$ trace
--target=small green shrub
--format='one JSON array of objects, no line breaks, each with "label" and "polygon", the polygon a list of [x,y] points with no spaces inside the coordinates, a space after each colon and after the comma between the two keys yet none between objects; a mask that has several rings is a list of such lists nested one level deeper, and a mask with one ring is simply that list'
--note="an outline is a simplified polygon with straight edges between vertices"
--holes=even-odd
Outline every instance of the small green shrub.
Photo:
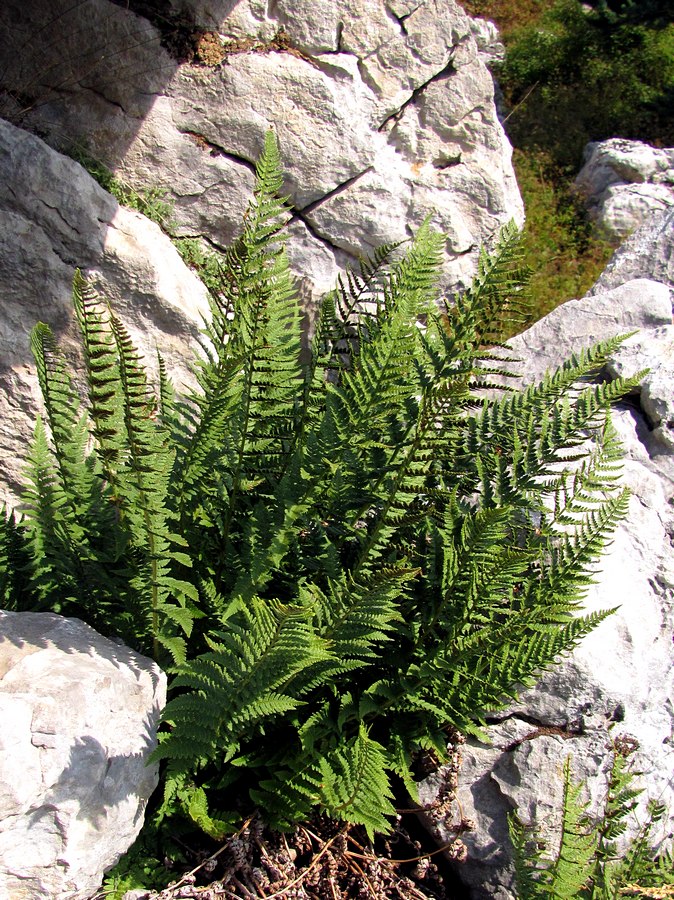
[{"label": "small green shrub", "polygon": [[516,880],[519,900],[546,900],[551,897],[585,900],[617,900],[625,896],[663,898],[674,896],[674,856],[671,850],[656,856],[650,846],[655,829],[668,810],[656,801],[650,804],[650,815],[625,853],[618,853],[616,841],[626,830],[628,817],[635,811],[637,797],[643,791],[634,787],[635,775],[630,768],[628,758],[633,751],[633,743],[618,740],[614,744],[612,765],[602,812],[596,820],[591,817],[582,798],[582,786],[573,782],[569,759],[565,762],[562,820],[558,846],[551,851],[544,845],[533,826],[523,824],[513,814],[509,821],[510,833],[514,849]]},{"label": "small green shrub", "polygon": [[182,816],[216,838],[236,826],[244,804],[257,805],[271,824],[285,829],[316,811],[365,827],[369,833],[388,830],[401,784],[414,794],[413,762],[421,749],[446,754],[448,728],[478,733],[485,714],[500,707],[603,619],[607,612],[577,615],[597,559],[626,509],[627,495],[617,484],[619,449],[608,406],[638,381],[587,382],[621,342],[618,338],[583,352],[527,390],[484,394],[511,361],[500,335],[523,315],[521,254],[516,229],[506,227],[494,257],[482,255],[474,285],[446,309],[438,306],[435,288],[444,238],[424,225],[401,259],[385,248],[326,297],[320,309],[308,362],[301,362],[300,312],[282,243],[290,213],[277,195],[282,183],[276,142],[270,133],[257,169],[256,191],[239,238],[226,254],[196,369],[199,388],[177,398],[162,366],[156,395],[124,325],[78,273],[73,298],[83,341],[88,399],[83,408],[50,328],[38,323],[31,337],[44,404],[27,464],[22,518],[0,516],[0,602],[7,609],[47,609],[83,618],[104,633],[114,633],[169,667],[173,677],[155,759],[165,761],[162,817]]},{"label": "small green shrub", "polygon": [[577,172],[586,142],[618,136],[670,145],[674,140],[674,23],[658,28],[643,22],[632,22],[626,17],[612,20],[584,8],[578,0],[561,0],[550,10],[535,23],[509,35],[506,59],[496,73],[512,110],[506,125],[516,147],[547,151],[558,166]]}]

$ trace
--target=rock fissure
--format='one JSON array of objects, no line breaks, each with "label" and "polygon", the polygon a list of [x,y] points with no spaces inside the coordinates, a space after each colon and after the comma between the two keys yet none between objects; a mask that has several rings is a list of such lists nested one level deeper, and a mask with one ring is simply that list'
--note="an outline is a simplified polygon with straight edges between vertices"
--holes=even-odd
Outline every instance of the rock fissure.
[{"label": "rock fissure", "polygon": [[506,745],[502,750],[503,753],[511,753],[525,742],[532,741],[540,737],[557,736],[567,740],[582,736],[584,732],[580,726],[539,725],[530,732]]},{"label": "rock fissure", "polygon": [[73,230],[79,235],[81,233],[75,224],[67,219],[59,207],[48,203],[43,196],[37,196],[37,200],[48,209],[56,214],[67,228]]},{"label": "rock fissure", "polygon": [[351,257],[349,251],[335,243],[326,235],[320,232],[314,223],[300,211],[294,210],[290,222],[299,221],[303,224],[314,238],[329,249],[333,253],[341,254],[346,256]]},{"label": "rock fissure", "polygon": [[344,23],[341,19],[337,24],[336,29],[336,52],[343,52],[342,42],[343,38],[344,27]]},{"label": "rock fissure", "polygon": [[284,53],[309,63],[316,68],[321,68],[315,59],[292,44],[284,27],[280,26],[275,36],[270,41],[260,41],[250,38],[237,39],[225,42],[222,46],[223,60],[228,56],[243,53],[259,53],[263,54],[274,53]]},{"label": "rock fissure", "polygon": [[454,65],[454,48],[452,48],[449,59],[441,69],[411,92],[410,96],[393,112],[387,115],[385,119],[378,126],[378,131],[383,132],[391,121],[398,122],[402,117],[405,111],[410,105],[414,104],[421,94],[432,84],[448,76],[455,75],[457,70]]},{"label": "rock fissure", "polygon": [[535,716],[518,710],[502,716],[492,716],[485,719],[487,725],[502,725],[506,722],[521,722],[532,726],[534,730],[540,730],[551,729],[563,731],[570,734],[583,734],[582,728],[579,722],[570,722],[566,721],[554,722],[547,721]]},{"label": "rock fissure", "polygon": [[305,216],[309,214],[324,203],[347,190],[364,176],[373,170],[373,166],[369,165],[363,170],[345,180],[339,184],[322,196],[300,208],[294,208],[293,213],[299,216]]},{"label": "rock fissure", "polygon": [[408,34],[405,24],[406,20],[416,12],[419,8],[419,6],[414,7],[411,11],[402,15],[397,14],[391,6],[387,2],[385,9],[388,16],[397,24],[400,29],[401,34],[406,38]]},{"label": "rock fissure", "polygon": [[227,150],[223,147],[210,139],[205,137],[202,133],[189,129],[178,128],[179,132],[189,138],[201,149],[208,152],[213,156],[221,156],[236,164],[244,166],[250,171],[254,173],[256,169],[255,165],[251,160]]},{"label": "rock fissure", "polygon": [[211,236],[205,236],[199,233],[190,234],[188,233],[182,233],[176,236],[176,240],[200,240],[207,244],[210,248],[219,254],[225,254],[228,248],[225,246],[219,243]]},{"label": "rock fissure", "polygon": [[101,99],[108,104],[121,110],[126,116],[131,116],[120,101],[114,100],[107,96],[103,90],[90,84],[86,84],[82,83],[82,78],[67,85],[62,85],[60,88],[61,91],[75,95],[80,91],[85,91]]},{"label": "rock fissure", "polygon": [[362,83],[373,92],[376,97],[380,94],[380,90],[375,78],[371,75],[366,66],[365,62],[368,57],[356,57],[357,61],[357,68]]},{"label": "rock fissure", "polygon": [[478,244],[470,244],[468,247],[462,250],[456,249],[452,250],[453,255],[456,257],[468,256],[473,253],[478,249]]}]

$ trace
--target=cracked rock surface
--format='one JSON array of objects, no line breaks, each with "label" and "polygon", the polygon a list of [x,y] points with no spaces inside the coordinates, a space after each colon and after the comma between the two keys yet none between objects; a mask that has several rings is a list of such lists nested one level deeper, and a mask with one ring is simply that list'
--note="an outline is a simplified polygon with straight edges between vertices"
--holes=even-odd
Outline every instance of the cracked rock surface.
[{"label": "cracked rock surface", "polygon": [[[587,297],[564,304],[510,343],[523,361],[524,382],[533,382],[576,350],[616,334],[638,330],[608,362],[606,377],[651,369],[642,379],[639,394],[617,409],[613,418],[625,450],[623,481],[631,490],[628,518],[616,530],[613,543],[599,565],[595,584],[590,588],[585,604],[587,612],[618,607],[617,611],[583,639],[573,653],[521,695],[517,703],[489,721],[490,746],[470,739],[462,749],[463,760],[457,793],[463,816],[475,822],[475,829],[461,836],[470,854],[461,872],[477,899],[515,900],[506,816],[514,810],[525,821],[535,820],[552,847],[558,833],[564,761],[571,755],[574,778],[583,783],[592,811],[598,812],[605,796],[612,741],[622,737],[634,745],[633,768],[644,773],[637,782],[643,789],[636,815],[628,818],[628,838],[646,817],[647,800],[656,798],[669,809],[655,840],[671,842],[674,825],[674,686],[674,557],[673,553],[674,447],[671,430],[674,423],[674,327],[671,322],[674,281],[670,274],[674,237],[670,216],[644,226],[615,255],[601,279]],[[421,802],[433,803],[443,772],[422,784]],[[445,821],[429,816],[439,838],[450,840],[452,834]],[[650,271],[652,278],[636,277]]]},{"label": "cracked rock surface", "polygon": [[150,660],[104,638],[82,622],[47,613],[17,613],[0,611],[0,708],[3,724],[0,734],[0,897],[16,900],[84,900],[100,887],[104,871],[115,863],[136,838],[142,824],[144,808],[158,781],[158,767],[145,765],[156,743],[155,728],[166,694],[166,675]]},{"label": "cracked rock surface", "polygon": [[[0,111],[62,150],[79,144],[136,187],[163,186],[175,201],[175,231],[181,235],[202,235],[221,247],[233,239],[250,194],[253,167],[268,127],[276,129],[287,176],[286,187],[305,227],[296,231],[290,257],[308,270],[301,289],[307,300],[333,285],[339,270],[383,242],[405,240],[429,213],[437,227],[448,233],[443,288],[448,290],[471,281],[480,244],[491,241],[504,221],[522,219],[522,206],[510,161],[511,151],[495,112],[493,83],[485,63],[485,35],[453,0],[173,0],[155,22],[133,12],[142,3],[114,4],[108,0],[35,0],[30,4],[6,0],[0,13],[0,53],[10,61],[0,76]],[[205,30],[211,52],[205,57],[190,48]]]},{"label": "cracked rock surface", "polygon": [[188,382],[193,343],[208,307],[205,287],[183,263],[169,239],[145,217],[119,206],[77,163],[59,154],[33,135],[0,120],[0,283],[2,287],[2,312],[0,325],[0,497],[14,506],[29,439],[33,429],[39,393],[29,342],[30,332],[37,320],[49,323],[70,357],[77,353],[71,295],[75,267],[83,269],[124,321],[151,368],[159,349],[177,383]]}]

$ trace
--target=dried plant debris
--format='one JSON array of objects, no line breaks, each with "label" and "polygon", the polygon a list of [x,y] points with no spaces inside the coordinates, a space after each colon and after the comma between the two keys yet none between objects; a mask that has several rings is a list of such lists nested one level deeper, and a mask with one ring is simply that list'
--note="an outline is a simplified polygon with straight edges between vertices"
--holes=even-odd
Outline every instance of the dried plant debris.
[{"label": "dried plant debris", "polygon": [[158,900],[240,898],[244,900],[338,900],[446,900],[460,896],[454,890],[443,854],[447,852],[457,860],[464,855],[455,851],[458,838],[448,847],[427,850],[413,833],[415,829],[408,814],[399,816],[393,832],[372,846],[361,828],[319,818],[286,834],[268,830],[257,816],[249,817],[241,830],[210,855],[203,854],[195,867],[172,885],[160,892],[129,892],[128,900]]},{"label": "dried plant debris", "polygon": [[[334,821],[322,815],[286,834],[270,829],[256,813],[247,818],[240,830],[214,850],[186,848],[186,857],[194,862],[193,869],[160,892],[129,892],[123,900],[175,900],[179,898],[265,900],[416,900],[460,900],[468,895],[451,865],[465,861],[468,852],[460,836],[474,825],[463,817],[455,795],[465,737],[458,731],[450,730],[446,755],[442,764],[434,752],[419,753],[414,767],[417,779],[440,771],[442,775],[441,787],[431,808],[400,803],[392,834],[378,836],[373,846],[362,827]],[[436,846],[423,824],[430,812],[436,820],[441,815],[453,838],[447,845]]]}]

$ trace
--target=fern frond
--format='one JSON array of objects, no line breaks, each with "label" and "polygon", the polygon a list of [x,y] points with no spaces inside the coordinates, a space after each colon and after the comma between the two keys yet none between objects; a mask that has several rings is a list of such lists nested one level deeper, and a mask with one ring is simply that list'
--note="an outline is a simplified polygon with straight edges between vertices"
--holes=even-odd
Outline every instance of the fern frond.
[{"label": "fern frond", "polygon": [[543,851],[532,827],[523,823],[513,812],[508,817],[508,830],[513,852],[513,862],[514,866],[518,900],[547,900],[550,896],[548,891],[544,874],[545,866]]},{"label": "fern frond", "polygon": [[190,634],[194,617],[190,603],[198,601],[198,592],[189,582],[176,578],[171,571],[171,561],[180,558],[186,562],[187,558],[173,551],[172,543],[175,539],[169,527],[172,516],[167,507],[167,497],[174,453],[168,448],[166,432],[157,418],[157,402],[149,387],[144,365],[123,323],[114,314],[110,314],[111,329],[117,351],[125,437],[123,464],[118,470],[118,480],[125,493],[120,500],[138,562],[138,573],[132,580],[138,605],[137,615],[147,618],[147,631],[155,641],[155,657],[159,646],[164,646],[178,662],[184,658],[183,641],[176,632]]},{"label": "fern frond", "polygon": [[73,303],[82,338],[88,386],[89,412],[92,422],[92,433],[97,443],[97,452],[102,464],[105,476],[113,492],[118,496],[116,473],[125,438],[121,410],[121,394],[117,356],[111,330],[107,308],[91,285],[77,270],[73,282]]},{"label": "fern frond", "polygon": [[561,534],[550,550],[548,559],[542,562],[540,582],[529,587],[530,603],[544,599],[549,603],[565,597],[571,609],[583,598],[588,586],[594,582],[594,564],[609,542],[612,533],[617,525],[626,515],[629,502],[629,491],[623,489],[617,495],[608,497],[596,508],[587,513],[585,519],[576,525],[572,535]]},{"label": "fern frond", "polygon": [[395,814],[395,809],[391,802],[393,794],[387,772],[391,765],[385,747],[371,739],[365,726],[361,724],[357,736],[342,745],[331,753],[321,758],[320,767],[322,778],[320,802],[329,817],[363,825],[372,841],[376,832],[389,833],[392,827],[390,820]]},{"label": "fern frond", "polygon": [[42,418],[37,416],[33,441],[28,457],[25,474],[27,483],[23,493],[23,509],[26,519],[26,533],[32,565],[32,578],[39,608],[43,609],[52,606],[57,613],[70,602],[76,601],[79,591],[75,568],[72,564],[73,557],[70,525],[72,520],[67,495],[63,489]]},{"label": "fern frond", "polygon": [[171,738],[160,745],[155,753],[156,758],[183,759],[195,755],[204,762],[219,756],[226,760],[237,752],[243,740],[255,734],[258,724],[298,707],[299,700],[285,692],[285,687],[298,673],[324,661],[329,655],[324,643],[317,639],[308,623],[306,610],[285,608],[279,604],[272,605],[254,599],[228,622],[228,630],[214,633],[214,638],[206,638],[211,651],[177,667],[177,674],[172,684],[172,690],[187,688],[190,692],[176,696],[167,702],[162,719],[172,724]]},{"label": "fern frond", "polygon": [[[202,393],[192,395],[190,403],[195,415],[191,439],[176,463],[176,480],[182,487],[181,507],[185,516],[197,496],[199,501],[189,514],[212,522],[219,533],[216,540],[228,566],[233,564],[229,556],[232,524],[240,508],[243,519],[262,493],[272,490],[287,468],[297,435],[303,379],[300,363],[300,318],[295,292],[283,246],[281,228],[289,216],[284,200],[277,197],[282,183],[276,142],[270,131],[258,165],[254,198],[245,217],[243,234],[227,254],[223,263],[222,299],[212,304],[214,316],[207,333],[212,347],[196,370]],[[215,518],[211,510],[217,507],[219,511]]]},{"label": "fern frond", "polygon": [[66,370],[65,361],[48,326],[38,323],[32,331],[31,341],[51,439],[49,444],[46,430],[36,434],[35,463],[40,455],[43,465],[48,466],[48,456],[53,462],[53,473],[38,476],[35,469],[34,487],[42,476],[43,491],[38,498],[27,492],[24,497],[33,535],[39,526],[36,517],[39,506],[45,514],[48,494],[54,514],[54,504],[58,501],[58,515],[62,557],[61,572],[68,570],[73,588],[68,603],[72,604],[70,612],[78,615],[85,611],[90,620],[100,626],[115,604],[114,593],[120,588],[117,561],[125,541],[112,505],[109,488],[104,481],[98,455],[89,448],[89,419],[81,410],[79,401]]},{"label": "fern frond", "polygon": [[597,836],[587,816],[587,805],[581,801],[582,786],[574,783],[571,773],[570,758],[566,758],[564,769],[564,786],[560,843],[554,860],[549,870],[549,890],[553,896],[570,900],[577,898],[590,881],[594,867],[594,859],[597,847]]},{"label": "fern frond", "polygon": [[262,778],[258,787],[250,791],[251,800],[260,808],[264,809],[266,818],[273,827],[283,831],[291,829],[299,822],[305,821],[320,802],[323,779],[319,764],[320,755],[313,754],[308,757],[304,755],[299,759],[294,759],[294,765],[277,765],[269,772],[270,777]]},{"label": "fern frond", "polygon": [[[43,399],[48,428],[52,438],[51,445],[60,481],[67,496],[71,512],[70,523],[74,544],[82,546],[81,554],[85,557],[98,554],[102,545],[116,547],[120,539],[107,493],[103,483],[97,455],[89,452],[89,417],[81,410],[79,400],[66,369],[66,363],[50,328],[39,322],[31,332],[31,347],[36,364],[38,379]],[[111,561],[113,554],[99,558]],[[94,552],[94,545],[100,549]]]},{"label": "fern frond", "polygon": [[447,310],[446,329],[451,339],[451,358],[461,359],[465,353],[475,354],[480,348],[502,345],[504,336],[522,329],[529,316],[529,302],[526,287],[530,274],[522,262],[524,257],[520,232],[512,220],[501,229],[495,248],[490,255],[483,248],[478,263],[478,271],[471,286],[464,294],[457,297],[454,305]]},{"label": "fern frond", "polygon": [[581,787],[572,780],[569,757],[564,763],[564,785],[562,805],[562,819],[558,846],[552,857],[545,856],[537,846],[536,835],[532,827],[522,825],[515,817],[510,817],[509,828],[513,848],[518,894],[524,900],[542,900],[549,897],[571,900],[585,895],[584,891],[591,885],[597,846],[597,836],[587,815],[587,805],[581,801]]},{"label": "fern frond", "polygon": [[405,587],[415,576],[416,572],[406,569],[382,569],[377,576],[358,581],[346,576],[330,583],[326,592],[321,591],[316,585],[306,586],[305,591],[313,607],[317,631],[328,643],[336,658],[340,660],[357,660],[363,663],[379,656],[382,643],[390,641],[396,625],[404,622],[401,610]]},{"label": "fern frond", "polygon": [[0,608],[12,611],[31,610],[34,606],[33,586],[30,574],[31,560],[25,530],[22,524],[15,521],[15,514],[2,505],[0,509]]},{"label": "fern frond", "polygon": [[238,824],[238,817],[234,813],[224,816],[214,814],[210,811],[206,792],[203,787],[188,783],[178,788],[176,795],[181,807],[191,821],[195,823],[199,829],[216,841],[220,841],[227,835],[235,832]]}]

